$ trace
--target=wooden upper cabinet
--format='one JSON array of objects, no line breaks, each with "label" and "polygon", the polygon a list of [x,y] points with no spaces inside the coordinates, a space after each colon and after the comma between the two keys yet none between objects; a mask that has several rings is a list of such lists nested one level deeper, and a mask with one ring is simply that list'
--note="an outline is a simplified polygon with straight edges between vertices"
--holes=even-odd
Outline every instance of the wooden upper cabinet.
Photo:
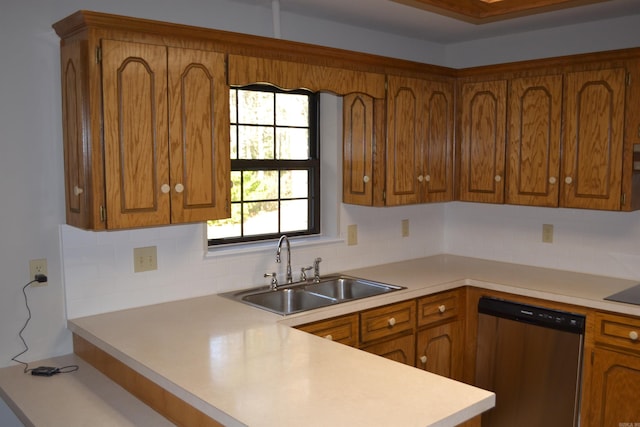
[{"label": "wooden upper cabinet", "polygon": [[97,61],[89,60],[91,42],[86,40],[65,41],[61,48],[67,223],[86,229],[118,229],[201,221],[229,216],[229,96],[225,78],[225,61],[222,53],[104,38],[95,41],[100,53]]},{"label": "wooden upper cabinet", "polygon": [[386,198],[386,205],[397,205],[451,200],[453,188],[453,103],[453,86],[447,82],[437,82],[403,77],[389,76],[387,94]]},{"label": "wooden upper cabinet", "polygon": [[343,202],[352,204],[367,205],[373,204],[373,192],[374,128],[374,100],[371,96],[359,93],[343,96]]},{"label": "wooden upper cabinet", "polygon": [[515,204],[554,207],[558,206],[559,188],[561,129],[562,131],[562,75],[514,78],[510,81],[508,114],[509,134],[507,153],[506,203]]},{"label": "wooden upper cabinet", "polygon": [[102,72],[105,170],[105,183],[107,191],[106,208],[109,228],[124,228],[148,225],[168,224],[170,220],[169,165],[167,107],[167,55],[165,46],[107,40],[102,40]]},{"label": "wooden upper cabinet", "polygon": [[224,54],[215,52],[179,48],[168,48],[170,166],[171,222],[187,222],[202,221],[229,216],[230,181],[229,90],[224,80],[225,70]]},{"label": "wooden upper cabinet", "polygon": [[561,205],[566,207],[613,210],[619,210],[621,206],[621,190],[625,111],[625,84],[626,72],[623,67],[599,70],[568,73],[566,79],[564,124],[565,128],[564,143]]},{"label": "wooden upper cabinet", "polygon": [[506,110],[507,80],[496,80],[494,81],[472,82],[463,83],[461,89],[460,124],[460,153],[459,198],[463,201],[498,203],[504,203],[504,185],[506,133]]}]

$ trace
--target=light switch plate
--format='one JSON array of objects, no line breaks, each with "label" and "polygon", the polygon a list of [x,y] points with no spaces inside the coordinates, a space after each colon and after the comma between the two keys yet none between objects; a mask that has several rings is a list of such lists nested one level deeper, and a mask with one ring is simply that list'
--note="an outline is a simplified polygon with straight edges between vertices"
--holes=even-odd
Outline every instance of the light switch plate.
[{"label": "light switch plate", "polygon": [[353,225],[348,225],[347,230],[347,244],[350,246],[357,245],[358,243],[357,230],[357,225],[355,224],[351,224]]},{"label": "light switch plate", "polygon": [[543,224],[542,229],[542,242],[545,243],[553,243],[554,226],[551,224]]},{"label": "light switch plate", "polygon": [[157,246],[151,246],[147,247],[133,248],[134,262],[134,271],[135,273],[148,271],[157,270]]}]

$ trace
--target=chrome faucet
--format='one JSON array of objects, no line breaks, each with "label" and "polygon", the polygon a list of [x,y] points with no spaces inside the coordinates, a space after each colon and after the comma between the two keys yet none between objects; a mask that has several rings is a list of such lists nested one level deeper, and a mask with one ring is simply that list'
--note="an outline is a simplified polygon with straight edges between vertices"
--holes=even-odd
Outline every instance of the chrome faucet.
[{"label": "chrome faucet", "polygon": [[288,238],[286,235],[282,235],[278,241],[276,257],[276,262],[279,263],[281,262],[281,249],[283,241],[285,241],[287,246],[287,257],[286,278],[286,283],[289,284],[293,283],[292,273],[291,266],[291,258],[290,243]]},{"label": "chrome faucet", "polygon": [[319,265],[322,260],[323,259],[319,257],[314,259],[314,283],[319,283],[320,281],[320,272]]}]

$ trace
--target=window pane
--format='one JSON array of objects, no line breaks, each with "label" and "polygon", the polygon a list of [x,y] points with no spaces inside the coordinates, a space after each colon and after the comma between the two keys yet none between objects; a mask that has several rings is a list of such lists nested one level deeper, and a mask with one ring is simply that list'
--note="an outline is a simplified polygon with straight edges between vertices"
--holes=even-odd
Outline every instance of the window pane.
[{"label": "window pane", "polygon": [[220,239],[232,237],[236,237],[241,235],[241,208],[240,204],[231,204],[231,218],[213,221],[208,221],[207,225],[208,237],[210,239]]},{"label": "window pane", "polygon": [[287,232],[304,230],[308,229],[308,200],[293,200],[291,201],[282,201],[280,209],[281,215],[281,232]]},{"label": "window pane", "polygon": [[241,172],[237,171],[231,171],[231,202],[237,202],[241,201]]},{"label": "window pane", "polygon": [[306,127],[309,123],[309,101],[308,96],[304,95],[278,93],[276,96],[276,125],[281,126],[299,126]]},{"label": "window pane", "polygon": [[240,159],[274,159],[273,131],[273,127],[251,126],[239,126],[239,133],[238,137],[240,141],[239,148]]},{"label": "window pane", "polygon": [[258,171],[247,171],[243,172],[243,195],[245,201],[268,200],[277,200],[278,196],[278,171],[267,171],[262,170]]},{"label": "window pane", "polygon": [[277,128],[276,131],[278,147],[278,159],[289,160],[305,160],[309,158],[309,133],[308,129],[284,128]]},{"label": "window pane", "polygon": [[290,170],[288,171],[281,171],[281,177],[280,181],[281,189],[281,198],[304,198],[308,197],[308,170]]},{"label": "window pane", "polygon": [[230,122],[233,123],[237,123],[236,107],[237,103],[237,91],[235,90],[230,90]]},{"label": "window pane", "polygon": [[233,159],[237,159],[238,157],[237,146],[237,128],[235,125],[231,125],[230,128],[230,158]]},{"label": "window pane", "polygon": [[249,124],[274,125],[274,94],[269,92],[250,91],[244,90],[238,90],[238,123],[245,124]]},{"label": "window pane", "polygon": [[278,217],[277,202],[258,202],[254,203],[245,203],[244,205],[245,211],[244,232],[244,236],[265,234],[278,233]]}]

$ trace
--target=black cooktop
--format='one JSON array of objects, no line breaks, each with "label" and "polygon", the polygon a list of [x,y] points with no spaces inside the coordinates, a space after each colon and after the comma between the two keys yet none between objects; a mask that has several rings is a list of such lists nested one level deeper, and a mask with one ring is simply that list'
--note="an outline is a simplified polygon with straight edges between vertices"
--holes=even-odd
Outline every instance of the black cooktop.
[{"label": "black cooktop", "polygon": [[627,289],[604,298],[606,300],[627,303],[631,304],[640,305],[640,284]]}]

